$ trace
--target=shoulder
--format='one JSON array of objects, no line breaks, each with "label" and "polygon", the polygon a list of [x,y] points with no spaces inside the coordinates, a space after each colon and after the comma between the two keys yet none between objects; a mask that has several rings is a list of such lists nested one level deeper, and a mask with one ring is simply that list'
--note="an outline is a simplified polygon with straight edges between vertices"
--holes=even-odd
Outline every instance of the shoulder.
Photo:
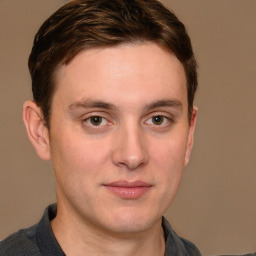
[{"label": "shoulder", "polygon": [[164,217],[162,220],[162,224],[165,236],[166,244],[166,254],[165,256],[177,255],[186,256],[201,256],[201,254],[197,247],[191,242],[177,235],[168,222]]},{"label": "shoulder", "polygon": [[242,254],[236,255],[219,255],[222,256],[256,256],[256,252],[247,254],[240,255]]},{"label": "shoulder", "polygon": [[201,256],[201,254],[198,248],[191,242],[181,237],[178,238],[182,241],[182,242],[189,256],[190,255],[197,256]]},{"label": "shoulder", "polygon": [[36,226],[38,225],[35,225],[29,228],[20,230],[17,232],[11,235],[2,241],[0,241],[0,255],[3,256],[40,256],[40,254],[39,250],[37,246],[35,234]]}]

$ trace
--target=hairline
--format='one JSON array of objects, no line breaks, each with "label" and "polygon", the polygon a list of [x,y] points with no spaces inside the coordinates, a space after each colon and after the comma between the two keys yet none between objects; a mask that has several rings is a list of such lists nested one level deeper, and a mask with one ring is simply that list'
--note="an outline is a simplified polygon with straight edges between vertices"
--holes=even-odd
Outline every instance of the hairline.
[{"label": "hairline", "polygon": [[52,107],[52,103],[54,96],[56,92],[58,80],[57,82],[57,74],[60,68],[64,66],[64,65],[68,65],[74,58],[82,52],[89,50],[96,49],[104,49],[117,47],[122,46],[130,46],[128,45],[135,46],[139,46],[144,44],[148,44],[152,43],[157,45],[159,47],[167,53],[165,54],[170,54],[176,57],[181,64],[183,68],[185,76],[186,82],[186,97],[188,105],[188,120],[190,123],[191,117],[189,112],[188,91],[188,81],[184,65],[179,59],[175,53],[165,46],[161,44],[155,40],[149,40],[141,38],[134,38],[127,42],[123,42],[115,43],[107,45],[89,46],[83,45],[85,46],[68,58],[65,56],[62,58],[56,66],[52,73],[52,84],[53,88],[52,92],[51,97],[49,100],[50,104],[49,105],[49,110],[47,120],[46,120],[44,116],[44,122],[47,128],[50,130],[51,113]]}]

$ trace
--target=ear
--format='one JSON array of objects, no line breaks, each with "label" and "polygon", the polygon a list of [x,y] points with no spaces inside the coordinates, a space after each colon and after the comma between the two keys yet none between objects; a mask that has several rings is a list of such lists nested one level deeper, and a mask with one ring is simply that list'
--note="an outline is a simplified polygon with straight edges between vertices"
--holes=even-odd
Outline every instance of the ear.
[{"label": "ear", "polygon": [[47,127],[45,126],[43,114],[42,114],[41,110],[34,101],[26,101],[23,106],[23,120],[26,128],[27,134],[29,139],[36,151],[38,156],[42,159],[45,160],[50,160],[50,154],[49,133]]},{"label": "ear", "polygon": [[190,122],[189,134],[188,135],[187,146],[185,158],[185,167],[189,162],[189,161],[191,153],[193,147],[194,139],[194,133],[196,122],[198,110],[198,108],[194,106]]}]

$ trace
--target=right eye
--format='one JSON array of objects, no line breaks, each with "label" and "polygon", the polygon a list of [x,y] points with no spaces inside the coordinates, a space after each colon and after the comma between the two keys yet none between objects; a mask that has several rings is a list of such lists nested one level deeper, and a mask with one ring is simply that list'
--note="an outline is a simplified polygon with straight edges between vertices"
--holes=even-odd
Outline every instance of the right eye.
[{"label": "right eye", "polygon": [[95,115],[93,116],[91,116],[85,119],[85,121],[88,125],[93,126],[103,126],[108,124],[107,118],[106,120],[104,117]]}]

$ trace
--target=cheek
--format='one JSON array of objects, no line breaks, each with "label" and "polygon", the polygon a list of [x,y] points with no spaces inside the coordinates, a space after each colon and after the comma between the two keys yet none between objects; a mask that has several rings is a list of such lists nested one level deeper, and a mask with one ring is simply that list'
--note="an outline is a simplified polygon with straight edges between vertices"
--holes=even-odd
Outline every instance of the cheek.
[{"label": "cheek", "polygon": [[160,141],[154,143],[154,146],[152,145],[149,147],[152,148],[151,156],[154,163],[158,165],[160,170],[170,170],[170,172],[181,171],[183,170],[186,151],[187,145],[187,139],[185,136],[180,138],[178,138],[178,136],[174,138],[165,138]]},{"label": "cheek", "polygon": [[105,173],[103,170],[106,166],[106,158],[107,152],[104,146],[98,147],[98,143],[85,143],[81,138],[77,141],[74,137],[70,138],[66,136],[65,139],[59,138],[52,143],[52,163],[56,178],[57,195],[62,198],[64,197],[71,198],[74,202],[78,200],[83,201],[85,197],[89,198],[93,195],[95,187],[101,183]]},{"label": "cheek", "polygon": [[85,137],[86,138],[80,137],[82,136],[76,137],[75,135],[69,136],[63,134],[62,132],[63,136],[54,136],[54,138],[51,142],[51,157],[53,165],[55,172],[62,172],[61,176],[63,177],[63,172],[66,175],[74,177],[84,175],[96,175],[100,171],[101,167],[106,161],[108,153],[107,143],[100,143],[96,140],[92,141]]},{"label": "cheek", "polygon": [[157,170],[157,176],[154,177],[157,179],[157,184],[159,184],[162,196],[162,200],[166,203],[167,207],[171,203],[175,196],[177,192],[182,176],[184,167],[184,163],[186,148],[186,138],[177,139],[177,136],[176,139],[169,139],[156,144],[157,146],[154,147],[154,151],[151,153],[152,157],[152,162],[154,166],[153,169]]}]

